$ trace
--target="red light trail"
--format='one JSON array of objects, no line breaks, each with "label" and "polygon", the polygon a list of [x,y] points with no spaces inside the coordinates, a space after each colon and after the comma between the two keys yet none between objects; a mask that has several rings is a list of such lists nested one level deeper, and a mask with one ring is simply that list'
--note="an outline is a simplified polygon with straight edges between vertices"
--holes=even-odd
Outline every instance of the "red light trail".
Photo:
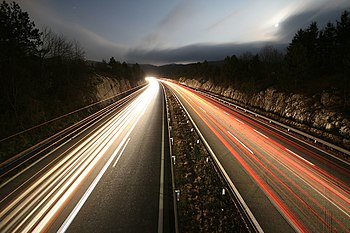
[{"label": "red light trail", "polygon": [[[349,181],[350,173],[346,166],[342,166],[318,152],[302,144],[297,143],[291,139],[269,128],[207,98],[191,90],[172,83],[165,82],[174,92],[193,115],[195,119],[205,125],[211,133],[205,137],[216,137],[246,172],[253,181],[258,185],[281,214],[297,231],[306,232],[320,232],[324,231],[349,232],[350,226],[350,192]],[[218,155],[224,163],[225,170],[236,169],[224,159],[225,155]],[[233,177],[233,181],[239,181],[239,177]]]}]

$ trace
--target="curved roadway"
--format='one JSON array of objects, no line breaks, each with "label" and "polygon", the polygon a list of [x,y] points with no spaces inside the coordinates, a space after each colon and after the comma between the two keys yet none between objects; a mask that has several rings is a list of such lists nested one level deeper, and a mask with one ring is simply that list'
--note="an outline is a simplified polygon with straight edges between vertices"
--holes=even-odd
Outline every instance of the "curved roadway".
[{"label": "curved roadway", "polygon": [[285,135],[270,127],[253,120],[231,109],[221,105],[189,89],[171,82],[164,82],[179,98],[195,122],[208,143],[262,228],[266,232],[349,232],[350,226],[350,165],[340,161],[325,153]]},{"label": "curved roadway", "polygon": [[83,128],[77,135],[70,138],[53,151],[45,155],[30,167],[0,186],[0,232],[39,232],[44,231],[59,232],[171,232],[173,228],[169,219],[172,219],[169,189],[169,168],[163,164],[171,164],[168,160],[168,142],[163,137],[167,134],[164,113],[164,96],[158,83],[154,81],[138,95],[126,103],[123,107],[99,116],[100,120]]}]

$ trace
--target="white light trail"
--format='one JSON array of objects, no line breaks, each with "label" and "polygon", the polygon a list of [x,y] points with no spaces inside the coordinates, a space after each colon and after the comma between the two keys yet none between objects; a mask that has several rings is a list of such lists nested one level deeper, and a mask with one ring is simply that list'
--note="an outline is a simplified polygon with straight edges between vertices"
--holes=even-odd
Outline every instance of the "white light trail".
[{"label": "white light trail", "polygon": [[[49,170],[40,174],[39,178],[33,182],[30,186],[17,195],[4,209],[0,210],[0,232],[20,232],[45,231],[50,224],[65,206],[80,187],[83,182],[92,174],[98,163],[108,156],[107,162],[97,176],[86,193],[85,198],[89,196],[93,189],[101,178],[108,167],[114,160],[123,145],[126,146],[125,141],[149,105],[154,99],[159,90],[159,85],[157,81],[151,79],[149,82],[149,87],[138,97],[130,103],[119,113],[107,121],[77,145],[69,150],[66,155]],[[108,152],[112,148],[116,148],[113,153]],[[116,163],[122,154],[121,152]],[[76,209],[78,212],[81,206]],[[81,205],[86,201],[81,201]]]}]

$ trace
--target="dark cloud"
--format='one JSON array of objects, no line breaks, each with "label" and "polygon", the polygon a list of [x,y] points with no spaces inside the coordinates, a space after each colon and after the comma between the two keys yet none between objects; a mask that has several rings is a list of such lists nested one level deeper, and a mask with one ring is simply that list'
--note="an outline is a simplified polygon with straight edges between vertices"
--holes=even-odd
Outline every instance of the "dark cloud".
[{"label": "dark cloud", "polygon": [[221,44],[212,45],[204,44],[197,44],[171,49],[157,49],[149,51],[145,50],[132,50],[128,52],[126,56],[128,61],[133,62],[146,63],[157,64],[157,65],[169,63],[184,63],[200,61],[208,60],[210,61],[219,60],[223,60],[227,56],[236,55],[240,55],[246,52],[257,53],[262,48],[267,45],[272,46],[278,49],[282,50],[287,46],[283,44],[267,42],[255,42],[255,43],[233,44],[235,43]]},{"label": "dark cloud", "polygon": [[182,28],[187,24],[189,19],[193,17],[196,7],[197,0],[182,0],[177,4],[159,21],[158,25],[155,30],[151,32],[140,40],[140,43],[136,46],[146,49],[152,49],[162,45],[166,40],[166,36],[176,33],[176,31]]},{"label": "dark cloud", "polygon": [[[291,16],[282,22],[280,22],[279,29],[277,35],[278,41],[283,42],[290,42],[295,34],[299,29],[308,27],[311,23],[315,21],[318,25],[320,29],[324,27],[328,22],[334,22],[339,19],[341,14],[347,7],[340,7],[335,9],[315,9],[302,12]],[[350,8],[350,3],[349,6]]]},{"label": "dark cloud", "polygon": [[196,44],[170,49],[155,49],[151,50],[143,49],[139,49],[129,50],[125,56],[128,61],[133,62],[158,64],[175,63],[184,63],[208,60],[222,60],[227,56],[236,55],[240,55],[246,52],[257,53],[262,48],[267,45],[272,46],[282,51],[283,52],[297,31],[301,28],[306,28],[311,22],[316,21],[320,29],[324,27],[329,21],[335,23],[340,17],[343,11],[347,9],[343,4],[337,8],[322,8],[305,11],[291,16],[282,22],[280,22],[279,30],[276,33],[277,40],[273,42],[232,43],[220,44]]},{"label": "dark cloud", "polygon": [[196,8],[195,2],[197,2],[194,0],[184,0],[180,2],[173,8],[171,10],[159,23],[159,27],[164,28],[171,28],[173,29],[178,27],[182,27],[193,14]]},{"label": "dark cloud", "polygon": [[[198,31],[198,28],[192,28],[190,22],[196,18],[196,14],[200,14],[202,0],[180,0],[170,8],[164,8],[165,15],[161,14],[162,18],[155,22],[156,27],[148,30],[144,33],[136,34],[136,38],[140,37],[140,42],[133,44],[128,42],[118,40],[118,36],[114,37],[109,37],[90,26],[83,21],[74,21],[58,8],[54,1],[38,0],[26,1],[28,0],[17,0],[23,9],[29,12],[31,19],[37,23],[37,27],[41,28],[47,25],[59,34],[63,34],[68,40],[78,40],[86,52],[86,58],[96,60],[107,59],[112,56],[119,60],[126,60],[132,62],[161,64],[170,63],[193,62],[207,60],[220,60],[226,57],[234,54],[239,55],[247,51],[254,53],[258,52],[264,45],[271,45],[280,49],[284,49],[298,30],[306,27],[313,21],[317,21],[321,29],[328,21],[335,22],[340,16],[343,10],[350,9],[350,0],[333,0],[321,5],[317,4],[313,4],[314,9],[309,6],[305,6],[305,10],[287,18],[280,24],[276,32],[276,28],[265,33],[271,38],[277,38],[272,42],[233,43],[216,44],[215,38],[209,37],[211,39],[206,38],[204,34],[197,33],[199,38],[186,39],[186,37],[190,38],[187,32]],[[237,8],[221,18],[205,27],[199,30],[205,29],[209,31],[215,28],[218,32],[218,38],[223,35],[229,35],[228,31],[217,29],[228,21],[228,19],[241,13]],[[171,44],[178,44],[180,47],[168,49],[161,49]],[[195,41],[201,41],[205,43],[180,46],[184,43],[191,44]],[[90,15],[95,20],[101,20],[101,15]],[[251,20],[246,18],[242,16],[242,20]],[[128,29],[133,26],[125,24]],[[181,43],[176,43],[176,39],[182,41]],[[125,34],[122,30],[118,34]],[[237,35],[241,33],[238,28]],[[87,20],[83,16],[81,20]],[[71,7],[76,7],[75,3]],[[272,37],[271,33],[276,33]]]}]

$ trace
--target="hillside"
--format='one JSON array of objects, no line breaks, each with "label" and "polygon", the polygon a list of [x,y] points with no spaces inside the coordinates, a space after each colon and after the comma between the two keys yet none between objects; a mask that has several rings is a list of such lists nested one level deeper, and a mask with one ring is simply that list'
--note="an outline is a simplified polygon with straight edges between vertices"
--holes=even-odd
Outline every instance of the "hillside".
[{"label": "hillside", "polygon": [[190,87],[215,93],[262,114],[290,125],[339,145],[345,148],[350,148],[350,85],[349,81],[350,73],[350,14],[346,10],[334,24],[330,22],[324,28],[319,29],[316,22],[311,23],[309,27],[298,31],[284,52],[268,46],[264,48],[257,54],[246,53],[240,56],[232,55],[221,61],[210,62],[206,61],[183,65],[174,64],[155,67],[146,67],[145,71],[163,77],[174,79]]},{"label": "hillside", "polygon": [[[0,161],[1,161],[40,141],[87,116],[103,105],[81,112],[77,110],[120,93],[144,82],[144,74],[138,64],[129,64],[118,62],[112,57],[109,62],[93,62],[85,60],[84,51],[78,42],[68,40],[62,35],[54,32],[47,28],[40,31],[30,19],[28,13],[22,11],[18,4],[14,2],[10,4],[3,2],[1,8],[0,41],[0,152]],[[50,122],[54,119],[68,114],[75,110],[76,113],[46,125],[46,122]],[[40,127],[36,130],[29,130],[38,125],[45,125],[45,127]],[[19,134],[15,137],[10,136],[15,134]],[[5,138],[11,137],[9,141]]]}]

